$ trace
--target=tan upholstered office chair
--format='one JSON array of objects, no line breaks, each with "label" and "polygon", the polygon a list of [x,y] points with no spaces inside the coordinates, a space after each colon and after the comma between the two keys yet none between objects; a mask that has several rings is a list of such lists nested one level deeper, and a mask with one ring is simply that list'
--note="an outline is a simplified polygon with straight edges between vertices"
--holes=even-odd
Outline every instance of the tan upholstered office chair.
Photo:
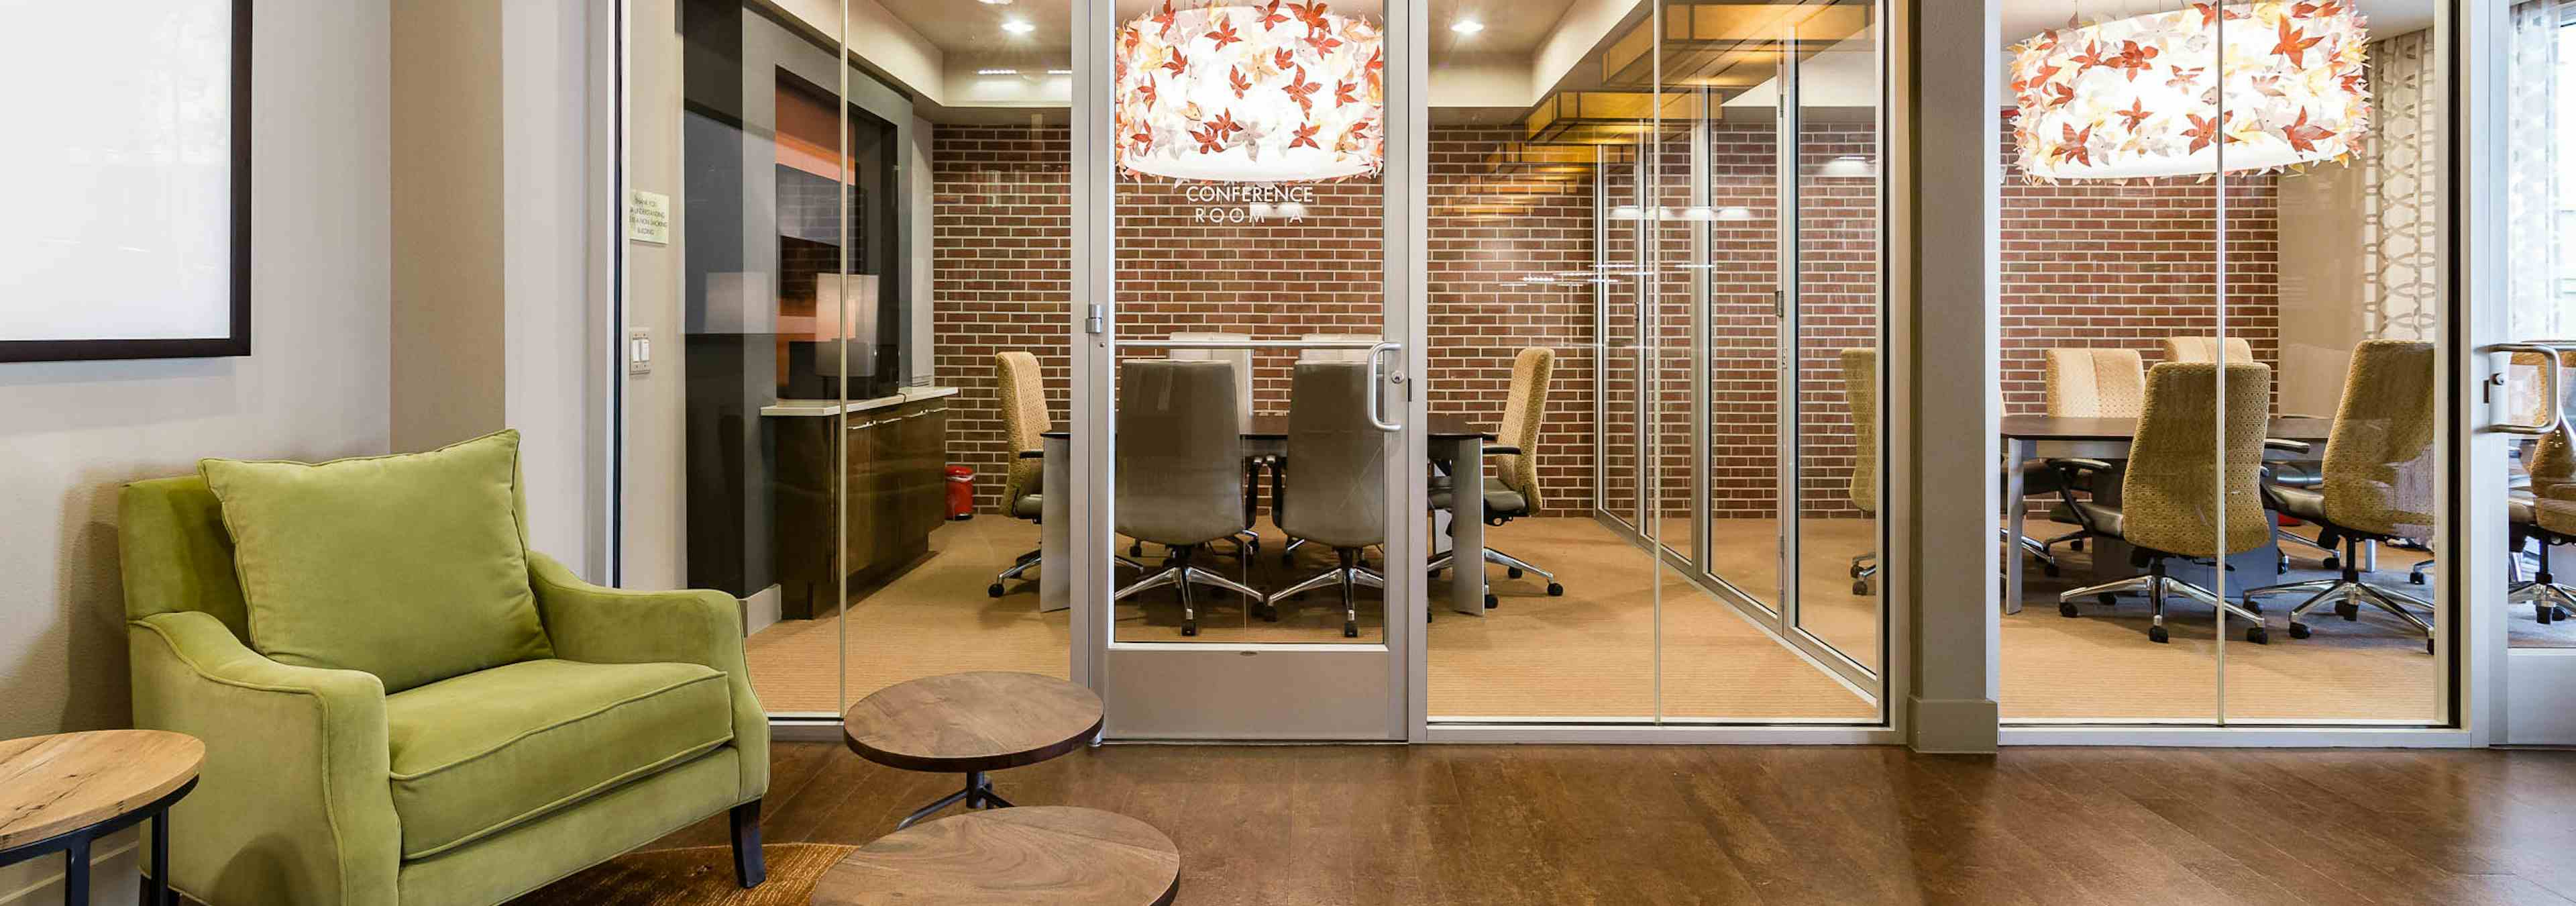
[{"label": "tan upholstered office chair", "polygon": [[2432,533],[2437,477],[2433,470],[2435,351],[2431,343],[2400,340],[2369,340],[2355,347],[2338,410],[2327,444],[2320,485],[2312,488],[2268,482],[2262,487],[2270,505],[2281,513],[2319,525],[2321,545],[2343,545],[2339,578],[2279,584],[2248,590],[2243,596],[2250,605],[2256,597],[2292,591],[2313,593],[2288,614],[2291,637],[2307,638],[2312,630],[2301,618],[2317,606],[2330,605],[2348,620],[2357,618],[2360,603],[2369,603],[2396,616],[2424,635],[2429,653],[2432,647],[2431,605],[2417,598],[2366,584],[2359,574],[2359,546],[2366,542],[2425,541]]},{"label": "tan upholstered office chair", "polygon": [[[2208,336],[2174,336],[2163,339],[2161,343],[2164,362],[2216,362],[2219,338]],[[2250,343],[2243,338],[2230,336],[2225,340],[2229,364],[2255,361]]]},{"label": "tan upholstered office chair", "polygon": [[[2529,489],[2515,493],[2509,503],[2511,544],[2514,553],[2510,560],[2514,580],[2507,603],[2531,603],[2536,621],[2544,625],[2569,618],[2571,608],[2576,608],[2576,590],[2558,582],[2550,565],[2550,548],[2576,541],[2576,425],[2562,421],[2557,430],[2538,439],[2527,462],[2531,480]],[[2521,579],[2521,551],[2537,540],[2537,571],[2529,581]]]},{"label": "tan upholstered office chair", "polygon": [[2052,348],[2044,352],[2044,382],[2046,414],[2053,417],[2109,418],[2135,418],[2140,414],[2144,399],[2145,371],[2141,356],[2136,350],[2111,348]]},{"label": "tan upholstered office chair", "polygon": [[[2101,537],[2124,539],[2133,546],[2132,560],[2149,569],[2145,575],[2070,591],[2061,595],[2061,614],[2079,617],[2076,600],[2095,597],[2108,606],[2119,592],[2145,591],[2154,610],[2149,639],[2168,642],[2163,612],[2165,595],[2176,592],[2248,620],[2247,641],[2268,642],[2263,622],[2254,610],[2167,575],[2166,562],[2173,557],[2222,562],[2225,557],[2262,547],[2271,533],[2257,486],[2268,416],[2270,368],[2249,362],[2225,367],[2224,469],[2213,455],[2220,442],[2214,422],[2221,389],[2218,365],[2206,363],[2161,363],[2149,371],[2139,422],[2122,482],[2122,500],[2117,506],[2076,499],[2070,487],[2061,491],[2063,502],[2085,527]],[[2054,459],[2051,464],[2073,477],[2112,470],[2110,463],[2086,459]],[[2228,492],[2223,509],[2215,507],[2222,476]]]},{"label": "tan upholstered office chair", "polygon": [[[1482,517],[1495,526],[1536,512],[1545,504],[1537,464],[1547,400],[1552,383],[1555,352],[1547,347],[1527,347],[1517,354],[1503,417],[1496,431],[1497,445],[1485,448],[1486,454],[1494,458],[1493,469],[1484,481]],[[1546,594],[1560,597],[1565,591],[1553,573],[1488,545],[1484,552],[1484,561],[1506,566],[1508,578],[1520,578],[1526,573],[1535,573],[1547,580]],[[1434,482],[1431,498],[1433,509],[1452,510],[1454,519],[1468,515],[1455,512],[1453,491],[1444,477]],[[1445,553],[1431,560],[1428,568],[1433,575],[1453,565],[1453,555]],[[1488,589],[1486,606],[1497,606],[1498,598]]]},{"label": "tan upholstered office chair", "polygon": [[1167,547],[1170,555],[1162,571],[1116,591],[1115,600],[1167,585],[1177,586],[1183,613],[1182,635],[1197,635],[1197,614],[1190,586],[1205,585],[1234,591],[1253,603],[1264,600],[1259,592],[1191,564],[1198,548],[1246,529],[1240,508],[1242,444],[1234,371],[1226,362],[1137,359],[1119,363],[1116,429],[1128,442],[1118,444],[1115,462],[1115,529],[1122,535]]},{"label": "tan upholstered office chair", "polygon": [[[1042,517],[1043,434],[1053,429],[1044,394],[1042,374],[1036,356],[1024,351],[1005,351],[993,355],[995,379],[1004,423],[1004,434],[1013,458],[1009,461],[1000,504],[1014,518],[1036,522]],[[988,589],[988,596],[999,598],[1005,594],[1005,583],[1021,577],[1040,562],[1042,550],[1031,550],[1017,557],[1013,566],[1000,572]]]},{"label": "tan upholstered office chair", "polygon": [[[1254,411],[1253,351],[1248,348],[1229,349],[1175,349],[1168,351],[1171,359],[1189,361],[1224,361],[1233,366],[1236,374],[1238,413],[1242,428],[1249,431]],[[1257,495],[1262,469],[1269,464],[1264,457],[1255,456],[1246,458],[1243,502],[1246,526],[1253,525],[1258,504]],[[1251,334],[1218,332],[1176,332],[1169,335],[1170,340],[1202,342],[1239,342],[1252,340]],[[1261,540],[1257,532],[1248,528],[1236,536],[1235,543],[1239,556],[1257,555]],[[1130,555],[1141,555],[1141,544],[1131,544]]]},{"label": "tan upholstered office chair", "polygon": [[[2112,348],[2054,348],[2044,351],[2044,400],[2048,416],[2070,418],[2136,418],[2142,408],[2145,371],[2141,356],[2135,350]],[[2026,552],[2042,563],[2045,572],[2052,577],[2060,571],[2053,548],[2062,544],[2079,551],[2090,532],[2081,528],[2043,541],[2025,536],[2018,540]],[[2033,494],[2055,493],[2062,475],[2042,461],[2023,463],[2025,492]],[[2074,516],[2060,506],[2049,515],[2057,521],[2074,522]]]},{"label": "tan upholstered office chair", "polygon": [[[1369,357],[1369,349],[1300,349],[1296,361],[1300,363],[1316,362],[1365,363]],[[1375,334],[1308,333],[1300,336],[1300,341],[1311,342],[1378,343],[1382,338]],[[1306,539],[1291,537],[1282,548],[1281,561],[1283,565],[1293,565],[1295,552],[1306,545]],[[1281,460],[1268,463],[1273,470],[1273,487],[1281,483]]]},{"label": "tan upholstered office chair", "polygon": [[1327,585],[1338,586],[1345,611],[1344,637],[1357,638],[1355,587],[1384,588],[1384,577],[1359,565],[1362,549],[1386,543],[1385,434],[1372,424],[1367,405],[1367,365],[1349,362],[1308,362],[1294,366],[1287,457],[1296,467],[1295,480],[1284,484],[1275,500],[1274,519],[1287,536],[1331,547],[1339,558],[1337,567],[1268,596],[1264,602],[1264,619],[1276,620],[1279,602]]},{"label": "tan upholstered office chair", "polygon": [[[1877,509],[1878,446],[1876,432],[1877,394],[1877,352],[1870,348],[1842,349],[1839,354],[1846,398],[1855,436],[1855,463],[1848,487],[1849,498],[1855,508],[1874,519]],[[1871,594],[1870,580],[1880,571],[1877,552],[1873,549],[1852,557],[1850,571],[1855,596]]]},{"label": "tan upholstered office chair", "polygon": [[[2576,423],[2568,422],[2563,408],[2559,428],[2527,445],[2522,452],[2529,485],[2515,491],[2509,503],[2512,583],[2508,603],[2532,603],[2536,620],[2544,625],[2569,618],[2576,605],[2576,590],[2557,582],[2550,563],[2550,548],[2576,541]],[[2541,385],[2550,357],[2535,353],[2515,353],[2511,361],[2513,399],[2516,420],[2527,424],[2542,421],[2547,401]],[[2536,540],[2536,572],[2529,581],[2522,578],[2522,552]],[[2561,381],[2567,380],[2566,364],[2576,363],[2576,356],[2561,359]],[[2576,409],[2576,401],[2561,401],[2566,409]]]}]

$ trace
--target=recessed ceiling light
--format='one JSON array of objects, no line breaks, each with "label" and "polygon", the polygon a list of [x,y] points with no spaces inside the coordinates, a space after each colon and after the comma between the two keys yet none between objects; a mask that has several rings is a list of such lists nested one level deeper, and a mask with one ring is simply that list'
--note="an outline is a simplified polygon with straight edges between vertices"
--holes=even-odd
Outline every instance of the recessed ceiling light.
[{"label": "recessed ceiling light", "polygon": [[979,76],[1010,76],[1019,74],[1018,69],[1006,68],[983,68],[976,71]]},{"label": "recessed ceiling light", "polygon": [[1005,21],[1001,26],[1004,31],[1014,34],[1026,34],[1034,31],[1035,26],[1027,21],[1017,19]]},{"label": "recessed ceiling light", "polygon": [[1479,21],[1471,19],[1462,19],[1452,23],[1450,29],[1454,32],[1462,34],[1474,34],[1480,32],[1486,27]]},{"label": "recessed ceiling light", "polygon": [[979,0],[982,4],[999,6],[1006,5],[1010,5],[1014,0]]},{"label": "recessed ceiling light", "polygon": [[1048,75],[1069,75],[1073,74],[1073,70],[1064,68],[1052,68],[1046,71]]}]

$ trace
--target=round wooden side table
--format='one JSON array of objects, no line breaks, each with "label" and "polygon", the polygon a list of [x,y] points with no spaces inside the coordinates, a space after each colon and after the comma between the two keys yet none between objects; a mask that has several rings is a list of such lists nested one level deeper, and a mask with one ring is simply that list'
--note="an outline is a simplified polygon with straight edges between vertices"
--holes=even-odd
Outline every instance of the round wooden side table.
[{"label": "round wooden side table", "polygon": [[844,716],[844,739],[850,749],[873,762],[904,770],[965,774],[964,788],[910,814],[896,826],[899,831],[962,800],[968,809],[1011,806],[994,792],[986,772],[1040,763],[1084,746],[1100,732],[1104,716],[1102,701],[1085,687],[1054,678],[1018,672],[969,672],[912,680],[882,689],[855,704]]},{"label": "round wooden side table", "polygon": [[0,866],[61,852],[67,861],[62,901],[67,904],[89,904],[91,845],[99,838],[151,818],[150,872],[143,889],[145,903],[152,906],[176,903],[168,878],[168,809],[193,789],[206,754],[202,741],[181,733],[151,730],[112,730],[51,735],[0,741]]},{"label": "round wooden side table", "polygon": [[1170,838],[1141,821],[1112,813],[1072,807],[1040,806],[958,815],[890,834],[845,857],[817,880],[812,906],[877,906],[920,903],[996,906],[1043,903],[1052,906],[1159,906],[1173,902],[1179,886],[1180,854]]}]

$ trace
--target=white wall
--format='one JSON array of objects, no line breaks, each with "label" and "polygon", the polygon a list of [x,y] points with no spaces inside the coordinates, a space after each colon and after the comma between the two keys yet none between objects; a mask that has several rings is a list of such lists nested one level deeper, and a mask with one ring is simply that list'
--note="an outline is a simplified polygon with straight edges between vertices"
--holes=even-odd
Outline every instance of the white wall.
[{"label": "white wall", "polygon": [[503,344],[507,371],[503,391],[505,421],[523,433],[522,460],[533,546],[592,578],[598,542],[589,531],[605,502],[597,501],[591,473],[603,451],[591,417],[602,392],[600,363],[606,354],[604,300],[595,296],[593,249],[607,198],[593,196],[593,103],[607,98],[611,87],[591,85],[590,20],[584,0],[514,1],[502,4],[501,107]]},{"label": "white wall", "polygon": [[[390,246],[388,8],[386,0],[262,0],[254,37],[253,141],[254,355],[244,358],[121,362],[0,364],[0,514],[0,663],[0,738],[129,725],[130,711],[115,515],[120,483],[187,472],[205,455],[320,459],[388,449]],[[41,860],[0,869],[0,902],[58,871],[58,863]],[[102,902],[130,902],[130,887],[101,891]],[[59,896],[41,890],[14,902],[51,903]]]}]

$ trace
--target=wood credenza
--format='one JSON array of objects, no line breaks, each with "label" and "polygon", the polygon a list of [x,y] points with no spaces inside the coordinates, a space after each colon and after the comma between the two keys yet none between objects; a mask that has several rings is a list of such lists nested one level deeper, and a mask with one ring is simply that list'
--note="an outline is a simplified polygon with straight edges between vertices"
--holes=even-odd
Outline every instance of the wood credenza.
[{"label": "wood credenza", "polygon": [[[770,419],[777,432],[776,564],[782,592],[781,617],[807,619],[831,614],[838,587],[835,560],[854,594],[909,565],[928,552],[928,537],[946,518],[944,471],[948,398],[940,396],[850,412],[845,416],[795,416]],[[839,517],[839,557],[834,556],[836,509]]]}]

